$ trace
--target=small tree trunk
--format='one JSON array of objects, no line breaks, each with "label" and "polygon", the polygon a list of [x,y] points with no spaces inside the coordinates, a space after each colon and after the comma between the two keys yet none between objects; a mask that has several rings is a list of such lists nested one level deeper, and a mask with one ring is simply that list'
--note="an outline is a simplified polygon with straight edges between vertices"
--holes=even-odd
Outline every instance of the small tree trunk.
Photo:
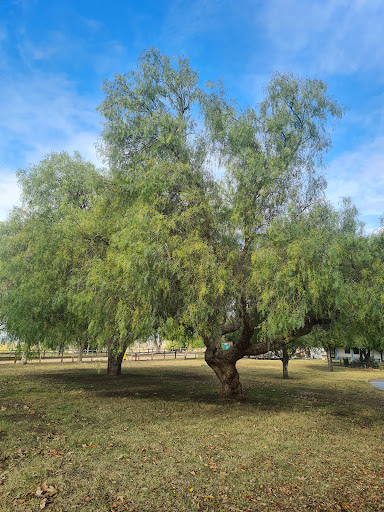
[{"label": "small tree trunk", "polygon": [[78,352],[77,363],[81,363],[82,361],[82,357],[84,344],[82,340],[79,344],[78,348]]},{"label": "small tree trunk", "polygon": [[370,349],[367,349],[366,356],[366,366],[368,369],[371,365],[371,358]]},{"label": "small tree trunk", "polygon": [[121,368],[122,362],[124,355],[124,350],[120,352],[116,353],[112,349],[108,349],[108,366],[107,371],[108,375],[112,376],[116,376],[121,375]]},{"label": "small tree trunk", "polygon": [[368,367],[370,362],[370,349],[365,349],[360,351],[360,357],[363,363],[364,362],[366,365],[366,367]]},{"label": "small tree trunk", "polygon": [[328,347],[326,349],[327,356],[327,360],[328,370],[329,372],[333,372],[332,358],[331,355],[331,349],[332,348]]},{"label": "small tree trunk", "polygon": [[207,349],[205,355],[205,359],[208,365],[212,368],[219,379],[221,384],[220,391],[220,395],[222,399],[228,400],[243,401],[244,397],[243,389],[240,381],[238,372],[236,368],[236,362],[226,361],[224,357],[222,357],[218,354],[212,354],[211,350]]},{"label": "small tree trunk", "polygon": [[283,346],[282,351],[282,359],[283,369],[283,379],[287,379],[289,378],[288,371],[289,356],[287,347],[285,346]]},{"label": "small tree trunk", "polygon": [[27,355],[25,351],[22,352],[21,360],[21,364],[25,365],[26,363],[27,365]]}]

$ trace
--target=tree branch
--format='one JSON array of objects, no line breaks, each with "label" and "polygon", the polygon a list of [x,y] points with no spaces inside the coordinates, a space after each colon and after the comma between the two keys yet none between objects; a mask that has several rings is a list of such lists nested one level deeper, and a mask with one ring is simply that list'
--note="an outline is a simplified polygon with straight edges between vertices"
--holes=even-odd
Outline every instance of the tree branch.
[{"label": "tree branch", "polygon": [[310,333],[312,329],[315,325],[324,325],[329,323],[328,321],[320,319],[321,320],[306,320],[305,324],[302,328],[298,329],[293,333],[289,336],[282,338],[276,338],[272,340],[267,340],[263,342],[251,345],[246,349],[244,355],[248,356],[252,355],[256,356],[257,355],[263,354],[269,351],[278,349],[305,335]]},{"label": "tree branch", "polygon": [[242,325],[242,320],[239,318],[235,318],[230,322],[226,324],[225,324],[220,327],[221,333],[221,335],[223,335],[237,331]]}]

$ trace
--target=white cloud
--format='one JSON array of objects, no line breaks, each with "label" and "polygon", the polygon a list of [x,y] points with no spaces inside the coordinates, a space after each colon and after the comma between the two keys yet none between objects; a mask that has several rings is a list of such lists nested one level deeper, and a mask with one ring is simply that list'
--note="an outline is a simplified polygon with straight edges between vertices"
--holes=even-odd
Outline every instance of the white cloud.
[{"label": "white cloud", "polygon": [[79,151],[85,159],[90,160],[101,167],[101,163],[96,152],[95,145],[101,130],[99,114],[96,112],[97,98],[79,95],[72,83],[63,75],[31,72],[26,75],[8,75],[0,84],[0,109],[2,113],[0,119],[0,219],[4,219],[9,209],[18,201],[19,195],[15,173],[18,168],[26,168],[29,164],[38,162],[45,155],[53,151]]},{"label": "white cloud", "polygon": [[269,0],[260,12],[258,20],[266,27],[272,45],[277,52],[278,58],[286,67],[297,61],[297,54],[300,54],[302,63],[310,73],[322,72],[340,74],[349,74],[359,70],[372,69],[383,61],[384,53],[382,22],[384,18],[384,3],[380,0],[325,0],[321,2],[309,2],[305,0]]},{"label": "white cloud", "polygon": [[[90,139],[96,140],[100,131],[100,120],[99,115],[96,111],[97,102],[96,98],[85,97],[78,94],[73,86],[65,76],[40,73],[32,73],[27,76],[16,76],[12,79],[5,80],[0,85],[0,106],[2,113],[0,120],[0,158],[8,167],[13,164],[12,155],[19,166],[34,162],[42,157],[46,153],[54,150],[73,149],[75,139],[84,144],[85,152],[90,155]],[[77,148],[81,153],[82,147]]]},{"label": "white cloud", "polygon": [[370,143],[361,146],[352,151],[343,153],[332,161],[329,166],[327,175],[328,187],[327,195],[332,202],[337,204],[341,197],[350,197],[359,210],[363,218],[371,224],[367,228],[379,227],[379,217],[384,214],[384,136],[380,136]]},{"label": "white cloud", "polygon": [[17,183],[17,179],[15,174],[3,168],[0,172],[0,221],[6,218],[11,208],[19,203],[20,199],[20,192]]}]

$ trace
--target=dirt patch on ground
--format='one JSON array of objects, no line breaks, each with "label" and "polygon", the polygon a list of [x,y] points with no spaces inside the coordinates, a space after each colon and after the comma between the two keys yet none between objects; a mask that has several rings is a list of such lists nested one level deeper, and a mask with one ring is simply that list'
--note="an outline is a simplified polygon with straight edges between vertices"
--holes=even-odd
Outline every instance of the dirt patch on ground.
[{"label": "dirt patch on ground", "polygon": [[36,423],[37,419],[37,415],[33,414],[25,413],[26,414],[18,413],[14,413],[12,414],[8,414],[7,416],[7,420],[11,422],[23,422],[23,421],[31,423]]}]

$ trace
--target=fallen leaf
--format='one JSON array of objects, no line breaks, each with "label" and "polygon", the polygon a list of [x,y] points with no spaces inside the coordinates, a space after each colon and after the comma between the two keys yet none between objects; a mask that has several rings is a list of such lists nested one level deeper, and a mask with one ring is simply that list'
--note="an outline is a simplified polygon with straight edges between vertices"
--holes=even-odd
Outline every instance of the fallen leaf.
[{"label": "fallen leaf", "polygon": [[40,509],[46,508],[45,507],[47,503],[47,498],[44,498],[40,503]]},{"label": "fallen leaf", "polygon": [[6,409],[6,407],[2,406],[1,409],[1,411],[5,411]]},{"label": "fallen leaf", "polygon": [[33,414],[31,415],[35,414],[35,410],[31,410],[30,409],[29,414]]}]

